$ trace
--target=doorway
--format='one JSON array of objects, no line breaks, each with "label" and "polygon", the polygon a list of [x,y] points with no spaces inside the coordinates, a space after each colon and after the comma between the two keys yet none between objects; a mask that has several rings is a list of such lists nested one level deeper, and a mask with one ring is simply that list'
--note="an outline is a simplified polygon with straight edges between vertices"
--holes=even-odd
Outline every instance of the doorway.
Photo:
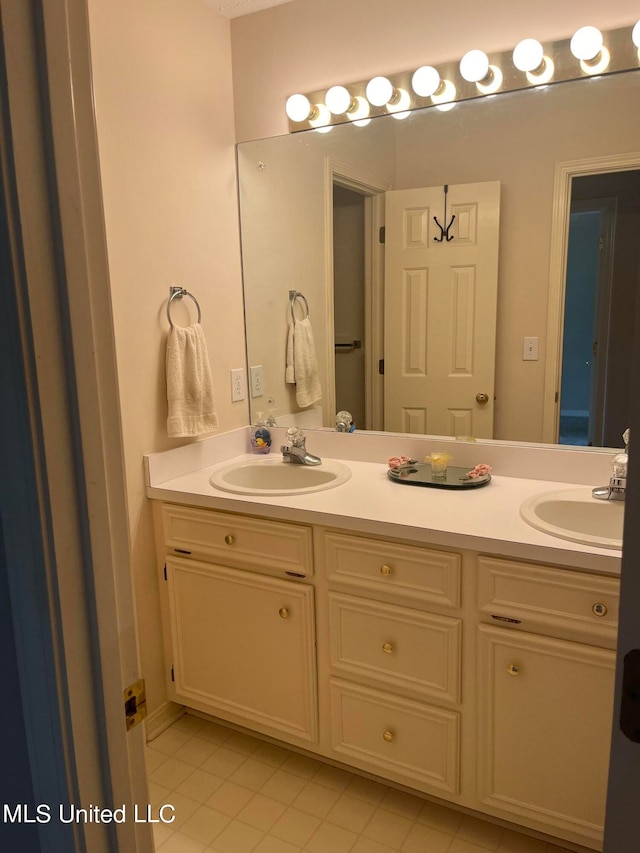
[{"label": "doorway", "polygon": [[572,181],[566,269],[558,443],[615,447],[621,445],[621,437],[629,422],[630,404],[627,376],[631,361],[632,339],[631,311],[638,283],[640,264],[640,248],[637,237],[640,220],[640,170],[576,176]]},{"label": "doorway", "polygon": [[365,297],[365,196],[353,190],[339,185],[333,185],[333,261],[334,317],[335,381],[336,411],[347,410],[352,416],[353,421],[359,428],[366,428],[365,407],[364,311]]}]

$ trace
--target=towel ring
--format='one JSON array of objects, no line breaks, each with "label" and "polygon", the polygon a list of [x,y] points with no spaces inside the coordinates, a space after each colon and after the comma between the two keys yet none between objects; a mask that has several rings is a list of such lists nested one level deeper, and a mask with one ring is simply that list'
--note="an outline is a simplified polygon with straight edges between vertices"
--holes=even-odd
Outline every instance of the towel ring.
[{"label": "towel ring", "polygon": [[196,306],[198,314],[197,321],[199,324],[201,320],[201,309],[196,297],[185,289],[179,286],[170,286],[170,297],[167,306],[167,318],[171,328],[174,328],[174,324],[172,320],[170,310],[173,300],[177,298],[179,299],[186,296],[193,300]]},{"label": "towel ring", "polygon": [[304,302],[306,313],[305,319],[309,319],[309,307],[308,302],[305,296],[301,292],[294,290],[290,290],[289,293],[291,314],[292,320],[295,324],[296,320],[294,312],[295,301],[299,298]]}]

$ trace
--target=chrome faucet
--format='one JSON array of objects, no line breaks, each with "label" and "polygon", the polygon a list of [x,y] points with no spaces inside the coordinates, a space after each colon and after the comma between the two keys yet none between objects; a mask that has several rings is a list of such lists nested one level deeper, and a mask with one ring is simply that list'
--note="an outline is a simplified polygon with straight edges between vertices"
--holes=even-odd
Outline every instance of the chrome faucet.
[{"label": "chrome faucet", "polygon": [[288,440],[291,444],[281,446],[281,450],[283,457],[283,461],[286,461],[297,464],[310,465],[319,465],[323,461],[318,457],[309,453],[306,449],[306,439],[302,430],[297,427],[290,427],[287,432]]},{"label": "chrome faucet", "polygon": [[626,429],[623,435],[623,439],[625,444],[625,449],[614,456],[611,463],[611,474],[608,486],[597,487],[592,490],[593,497],[604,500],[609,500],[624,501],[626,493],[628,459],[629,429]]}]

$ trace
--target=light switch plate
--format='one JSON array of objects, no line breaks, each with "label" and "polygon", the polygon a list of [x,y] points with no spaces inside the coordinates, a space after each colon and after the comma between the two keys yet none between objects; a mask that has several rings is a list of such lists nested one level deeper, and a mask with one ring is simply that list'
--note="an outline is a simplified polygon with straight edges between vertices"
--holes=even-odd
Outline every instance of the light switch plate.
[{"label": "light switch plate", "polygon": [[250,389],[251,397],[254,398],[262,396],[264,392],[263,385],[263,369],[262,365],[250,366]]},{"label": "light switch plate", "polygon": [[522,359],[525,361],[537,361],[539,357],[539,337],[524,337],[523,342],[523,354]]},{"label": "light switch plate", "polygon": [[245,400],[245,377],[243,368],[231,369],[231,397],[233,402]]}]

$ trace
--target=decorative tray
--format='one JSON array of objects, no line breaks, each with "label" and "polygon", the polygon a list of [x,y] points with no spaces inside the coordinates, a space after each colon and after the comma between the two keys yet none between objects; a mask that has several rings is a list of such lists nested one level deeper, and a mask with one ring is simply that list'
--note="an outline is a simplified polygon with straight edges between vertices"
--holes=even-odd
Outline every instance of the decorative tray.
[{"label": "decorative tray", "polygon": [[468,468],[448,466],[444,478],[442,475],[434,476],[430,464],[414,462],[388,468],[388,475],[391,480],[403,484],[418,486],[453,489],[462,488],[473,488],[483,486],[489,483],[491,479],[491,474],[480,475],[475,478],[469,477]]}]

